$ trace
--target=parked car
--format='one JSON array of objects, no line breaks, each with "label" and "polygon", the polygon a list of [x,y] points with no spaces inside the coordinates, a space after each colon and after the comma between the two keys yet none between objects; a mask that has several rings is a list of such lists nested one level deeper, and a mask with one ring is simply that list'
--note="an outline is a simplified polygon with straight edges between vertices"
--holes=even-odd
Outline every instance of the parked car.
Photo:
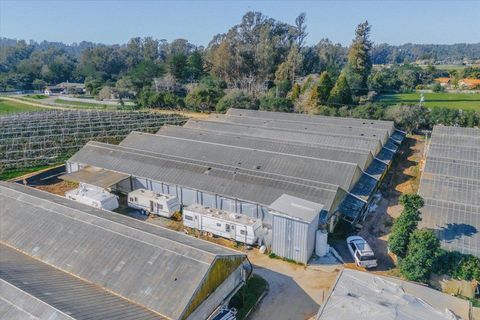
[{"label": "parked car", "polygon": [[362,237],[358,236],[351,236],[346,239],[348,248],[357,266],[368,268],[372,268],[377,266],[377,261],[373,251],[369,245]]}]

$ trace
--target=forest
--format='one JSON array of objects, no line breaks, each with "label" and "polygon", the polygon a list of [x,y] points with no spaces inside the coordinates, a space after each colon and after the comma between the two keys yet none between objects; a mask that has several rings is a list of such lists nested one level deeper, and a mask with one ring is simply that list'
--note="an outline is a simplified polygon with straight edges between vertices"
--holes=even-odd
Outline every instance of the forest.
[{"label": "forest", "polygon": [[[54,42],[29,42],[4,38],[0,40],[0,91],[19,90],[42,90],[45,86],[67,81],[84,83],[89,94],[101,99],[114,95],[121,99],[133,99],[140,108],[186,108],[198,111],[215,111],[222,112],[231,107],[293,112],[291,111],[377,118],[398,118],[400,111],[374,103],[376,94],[408,92],[430,86],[434,78],[451,76],[480,78],[480,67],[466,67],[461,72],[437,68],[433,62],[474,61],[480,59],[480,44],[434,45],[407,44],[400,46],[373,43],[370,39],[371,26],[367,21],[360,23],[352,33],[352,42],[348,48],[327,39],[320,39],[316,45],[305,45],[308,34],[306,14],[300,14],[293,24],[281,22],[257,12],[247,12],[238,23],[225,32],[214,36],[207,47],[198,46],[182,38],[170,42],[150,38],[133,38],[123,45],[105,45],[86,42],[70,45]],[[478,123],[478,114],[470,113],[466,115],[451,109],[447,118],[454,118],[454,122]],[[418,60],[426,60],[432,63],[425,67],[412,63]]]}]

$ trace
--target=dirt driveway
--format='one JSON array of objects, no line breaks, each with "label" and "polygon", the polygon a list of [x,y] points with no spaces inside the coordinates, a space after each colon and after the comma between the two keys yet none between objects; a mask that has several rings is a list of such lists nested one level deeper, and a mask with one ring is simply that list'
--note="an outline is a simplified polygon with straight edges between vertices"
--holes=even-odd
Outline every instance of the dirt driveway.
[{"label": "dirt driveway", "polygon": [[307,267],[294,264],[280,260],[271,258],[264,254],[260,254],[257,249],[249,251],[248,256],[254,267],[254,272],[264,278],[269,284],[269,291],[250,318],[254,320],[299,320],[312,319],[318,311],[321,303],[326,299],[339,271],[343,267],[339,264],[333,265],[309,266]]},{"label": "dirt driveway", "polygon": [[345,238],[349,235],[357,234],[361,236],[370,244],[376,255],[379,266],[371,271],[387,271],[395,267],[394,261],[387,251],[387,242],[391,227],[394,219],[400,215],[402,208],[398,203],[399,197],[404,193],[417,193],[420,180],[420,168],[423,164],[424,138],[418,135],[414,135],[408,137],[402,146],[380,188],[381,197],[375,212],[369,214],[366,220],[361,223],[363,227],[358,233],[345,231],[345,234],[329,241],[332,246],[338,251],[346,263],[346,267],[356,268],[354,264],[345,242]]}]

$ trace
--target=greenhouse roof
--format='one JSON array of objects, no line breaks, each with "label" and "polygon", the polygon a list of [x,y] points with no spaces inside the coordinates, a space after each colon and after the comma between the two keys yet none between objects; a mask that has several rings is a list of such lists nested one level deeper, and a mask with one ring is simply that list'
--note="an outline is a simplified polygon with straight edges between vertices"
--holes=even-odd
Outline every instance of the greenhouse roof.
[{"label": "greenhouse roof", "polygon": [[428,150],[426,161],[421,180],[419,193],[425,200],[425,206],[422,210],[422,220],[419,226],[433,229],[441,241],[443,247],[447,249],[480,256],[480,162],[478,158],[480,150],[480,129],[435,126],[433,131]]},{"label": "greenhouse roof", "polygon": [[65,272],[87,281],[169,319],[180,319],[191,307],[191,302],[198,298],[197,293],[205,278],[210,274],[213,264],[232,259],[241,264],[245,258],[244,254],[177,232],[105,210],[101,210],[45,192],[18,184],[0,182],[0,213],[2,242],[7,245]]},{"label": "greenhouse roof", "polygon": [[255,149],[311,157],[321,159],[355,163],[363,170],[369,165],[373,158],[372,154],[367,150],[351,149],[335,146],[325,146],[312,143],[297,141],[282,141],[270,138],[257,137],[240,134],[233,134],[226,132],[219,133],[219,132],[168,125],[163,127],[157,132],[162,135],[221,144]]},{"label": "greenhouse roof", "polygon": [[90,142],[72,157],[69,161],[95,166],[123,173],[180,186],[251,202],[267,206],[284,193],[310,200],[319,202],[325,205],[326,210],[330,210],[339,189],[336,185],[325,184],[322,188],[315,186],[319,184],[300,179],[251,170],[246,170],[199,160],[188,159],[136,149],[95,142]]},{"label": "greenhouse roof", "polygon": [[241,109],[236,109],[232,108],[227,111],[227,115],[254,117],[264,119],[292,120],[322,124],[326,123],[335,125],[350,126],[362,128],[381,128],[389,130],[392,133],[394,129],[394,125],[392,121],[369,120],[363,119],[347,118],[326,116],[301,114],[297,113],[288,113],[276,112],[260,111]]},{"label": "greenhouse roof", "polygon": [[212,167],[216,164],[229,166],[234,170],[241,168],[253,175],[263,172],[316,182],[318,187],[324,187],[328,184],[341,187],[345,190],[350,190],[362,173],[360,168],[354,163],[328,160],[250,148],[219,144],[196,140],[166,136],[133,132],[121,142],[119,146],[179,157],[186,159],[194,159],[212,163]]}]

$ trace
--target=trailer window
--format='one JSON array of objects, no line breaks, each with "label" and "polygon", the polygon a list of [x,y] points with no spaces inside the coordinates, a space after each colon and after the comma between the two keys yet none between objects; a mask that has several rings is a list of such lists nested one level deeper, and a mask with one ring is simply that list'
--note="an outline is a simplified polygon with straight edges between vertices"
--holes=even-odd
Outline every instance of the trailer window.
[{"label": "trailer window", "polygon": [[163,205],[161,204],[157,204],[159,210],[163,210]]},{"label": "trailer window", "polygon": [[246,231],[244,230],[240,230],[240,234],[242,235],[246,235]]},{"label": "trailer window", "polygon": [[138,202],[138,198],[136,196],[134,199],[135,202]]},{"label": "trailer window", "polygon": [[230,230],[230,225],[228,224],[225,225],[225,229],[228,233]]},{"label": "trailer window", "polygon": [[185,215],[184,218],[185,216],[185,220],[193,221],[193,218],[191,216]]},{"label": "trailer window", "polygon": [[216,223],[217,228],[218,227],[221,227],[221,223]]}]

